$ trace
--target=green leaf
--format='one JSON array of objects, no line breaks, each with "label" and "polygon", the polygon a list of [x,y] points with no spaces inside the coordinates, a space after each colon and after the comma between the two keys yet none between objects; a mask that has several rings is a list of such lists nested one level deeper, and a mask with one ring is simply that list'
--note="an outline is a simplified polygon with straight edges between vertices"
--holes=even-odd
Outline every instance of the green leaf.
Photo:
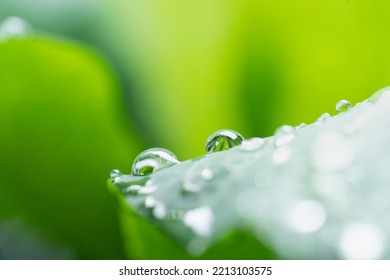
[{"label": "green leaf", "polygon": [[[123,226],[137,241],[131,246],[141,248],[142,253],[132,252],[138,258],[155,257],[154,250],[159,252],[158,258],[169,258],[171,250],[167,250],[165,246],[174,247],[173,240],[189,254],[188,258],[233,258],[332,259],[366,259],[389,258],[390,251],[387,246],[390,227],[387,213],[389,192],[388,152],[390,108],[390,91],[386,88],[369,99],[344,112],[332,117],[325,114],[313,124],[302,128],[281,127],[274,136],[264,139],[247,139],[239,146],[226,151],[214,153],[172,166],[147,176],[120,175],[108,183],[122,195],[122,206],[121,219],[132,226]],[[155,236],[170,235],[171,241],[165,236],[155,243]]]},{"label": "green leaf", "polygon": [[[124,257],[116,210],[116,203],[105,187],[105,180],[112,166],[124,168],[130,165],[129,156],[134,156],[140,145],[136,135],[128,133],[129,124],[124,123],[123,109],[119,104],[119,88],[111,70],[99,55],[85,47],[59,38],[46,38],[39,36],[22,39],[10,39],[0,44],[0,125],[1,129],[0,146],[0,227],[15,219],[40,236],[39,240],[48,239],[47,244],[55,244],[66,249],[67,254],[52,256],[57,258],[106,259],[116,259]],[[51,258],[36,247],[32,252],[22,252],[18,255],[13,254],[11,258]],[[9,246],[3,249],[0,244],[0,255],[5,258],[9,258]],[[27,245],[24,250],[29,250]]]}]

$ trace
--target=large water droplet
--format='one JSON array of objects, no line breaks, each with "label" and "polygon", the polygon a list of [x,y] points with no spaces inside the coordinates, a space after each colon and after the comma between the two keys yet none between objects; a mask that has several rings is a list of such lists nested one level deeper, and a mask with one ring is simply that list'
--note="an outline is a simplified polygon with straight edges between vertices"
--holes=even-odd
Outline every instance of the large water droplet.
[{"label": "large water droplet", "polygon": [[153,148],[144,151],[138,155],[134,162],[132,166],[132,175],[148,175],[153,173],[159,170],[166,168],[175,164],[179,162],[174,154],[168,150],[160,148]]},{"label": "large water droplet", "polygon": [[122,175],[120,171],[120,170],[115,169],[111,171],[110,174],[110,178],[113,178],[118,177]]},{"label": "large water droplet", "polygon": [[352,107],[351,103],[347,100],[341,99],[343,100],[338,101],[336,104],[336,111],[339,112],[344,112],[348,110]]},{"label": "large water droplet", "polygon": [[244,141],[244,137],[237,132],[236,132],[232,130],[224,129],[225,130],[220,130],[210,135],[206,142],[206,151],[209,153],[227,150],[235,146],[239,145]]},{"label": "large water droplet", "polygon": [[295,138],[294,129],[292,126],[288,125],[284,125],[280,127],[275,131],[275,145],[277,146],[281,146],[290,143]]},{"label": "large water droplet", "polygon": [[339,247],[340,252],[344,259],[360,259],[362,260],[379,259],[382,257],[382,253],[384,248],[384,238],[382,232],[377,227],[370,225],[362,223],[357,223],[349,225],[345,228],[341,236]]},{"label": "large water droplet", "polygon": [[25,21],[22,19],[18,17],[13,17],[13,16],[5,19],[0,25],[0,41],[6,40],[12,38],[25,38],[32,31],[32,27]]},{"label": "large water droplet", "polygon": [[204,207],[197,208],[189,211],[185,213],[183,220],[184,224],[193,230],[194,233],[199,236],[206,237],[210,235],[211,234],[211,230],[214,220],[214,216],[212,211],[210,207],[206,206],[202,206]]}]

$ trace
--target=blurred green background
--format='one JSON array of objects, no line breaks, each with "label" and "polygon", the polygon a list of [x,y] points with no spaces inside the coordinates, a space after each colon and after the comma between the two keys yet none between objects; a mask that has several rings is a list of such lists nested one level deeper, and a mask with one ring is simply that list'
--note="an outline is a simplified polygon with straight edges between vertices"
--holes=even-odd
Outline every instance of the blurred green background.
[{"label": "blurred green background", "polygon": [[[283,124],[297,125],[302,122],[311,123],[324,112],[335,113],[335,103],[343,98],[355,103],[364,99],[380,88],[390,84],[389,22],[386,18],[390,11],[390,1],[346,0],[295,1],[219,0],[176,1],[172,0],[35,0],[0,0],[0,201],[0,258],[43,258],[118,259],[126,257],[117,216],[117,202],[107,191],[106,180],[111,169],[118,168],[129,174],[134,157],[145,148],[164,147],[174,152],[181,161],[203,154],[206,137],[217,129],[228,128],[236,130],[247,137],[271,135],[277,127]],[[26,34],[29,29],[18,18],[28,22],[34,31]]]}]

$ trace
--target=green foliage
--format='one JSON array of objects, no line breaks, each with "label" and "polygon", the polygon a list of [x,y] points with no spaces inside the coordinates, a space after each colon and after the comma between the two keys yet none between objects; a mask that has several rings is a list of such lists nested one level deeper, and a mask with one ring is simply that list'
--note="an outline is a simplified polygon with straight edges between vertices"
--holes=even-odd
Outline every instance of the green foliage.
[{"label": "green foliage", "polygon": [[[0,258],[57,258],[112,259],[124,258],[116,212],[116,203],[107,190],[104,183],[107,175],[113,165],[123,168],[129,164],[129,158],[136,155],[134,147],[141,146],[135,136],[128,133],[122,112],[119,105],[118,86],[112,73],[98,55],[83,47],[69,42],[40,37],[32,37],[28,39],[12,39],[0,44],[0,125],[1,129],[0,146],[0,176],[1,180],[0,195],[0,226],[16,219],[40,236],[66,248],[68,253],[64,255],[42,255],[42,249],[32,246],[33,252],[28,252],[32,247],[22,242],[0,246]],[[0,240],[6,239],[0,232]],[[6,252],[19,252],[19,255]],[[34,239],[30,239],[29,243],[34,243]],[[25,234],[29,230],[22,230]],[[11,234],[17,236],[18,232]]]},{"label": "green foliage", "polygon": [[[10,16],[20,16],[39,30],[68,36],[101,51],[111,63],[107,66],[99,56],[87,48],[59,38],[35,38],[0,42],[0,221],[0,258],[22,257],[29,258],[124,258],[123,247],[126,246],[126,256],[137,258],[190,258],[185,248],[186,240],[175,241],[167,234],[168,230],[151,230],[151,224],[136,213],[121,212],[120,218],[126,241],[123,246],[115,213],[117,202],[106,192],[104,183],[110,170],[116,167],[128,173],[132,159],[144,148],[164,147],[173,151],[181,160],[202,155],[206,137],[216,130],[232,128],[247,137],[272,135],[275,128],[283,124],[295,125],[303,121],[309,124],[325,111],[332,113],[335,101],[342,98],[356,102],[375,90],[389,84],[390,68],[388,46],[390,42],[388,15],[390,7],[388,0],[320,1],[299,0],[290,2],[246,0],[241,1],[203,0],[194,1],[74,0],[55,1],[49,5],[46,1],[0,0],[0,21]],[[220,235],[217,240],[225,240],[221,247],[216,240],[211,240],[209,249],[200,258],[253,258],[274,257],[262,249],[250,256],[248,248],[260,245],[258,235],[244,228]],[[370,99],[374,101],[381,97],[379,93]],[[236,256],[228,253],[242,249]],[[163,250],[151,252],[153,246]],[[316,169],[309,164],[307,170]],[[25,246],[23,239],[32,246]]]},{"label": "green foliage", "polygon": [[389,24],[386,15],[390,10],[389,1],[383,0],[373,3],[367,0],[349,1],[258,1],[254,0],[232,1],[213,0],[187,1],[136,1],[110,0],[107,4],[107,44],[114,49],[134,87],[133,98],[143,108],[138,113],[142,122],[153,137],[150,145],[168,148],[184,159],[197,156],[202,153],[203,145],[199,139],[206,139],[212,132],[224,128],[234,129],[249,137],[271,135],[275,128],[283,124],[297,125],[301,122],[311,123],[323,112],[334,106],[334,100],[344,98],[356,102],[366,97],[368,92],[372,92],[389,84],[390,57],[387,47],[390,43]]}]

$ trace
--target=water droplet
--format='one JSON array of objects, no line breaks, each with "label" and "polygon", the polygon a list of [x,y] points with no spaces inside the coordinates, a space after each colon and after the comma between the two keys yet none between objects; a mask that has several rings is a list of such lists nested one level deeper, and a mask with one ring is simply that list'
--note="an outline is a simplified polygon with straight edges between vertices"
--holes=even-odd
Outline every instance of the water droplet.
[{"label": "water droplet", "polygon": [[220,130],[214,133],[207,139],[206,144],[206,151],[209,153],[227,150],[231,148],[239,145],[243,142],[244,138],[244,137],[237,132],[236,132],[232,130],[224,129],[225,130]]},{"label": "water droplet", "polygon": [[306,127],[308,125],[306,123],[302,123],[300,124],[294,128],[296,129],[294,130],[300,130]]},{"label": "water droplet", "polygon": [[134,162],[132,166],[132,175],[148,175],[153,173],[159,170],[166,168],[175,164],[179,162],[174,154],[168,150],[160,148],[153,148],[144,151],[138,155]]},{"label": "water droplet", "polygon": [[156,200],[153,197],[149,196],[147,198],[146,196],[145,203],[145,207],[148,208],[154,208],[156,204]]},{"label": "water droplet", "polygon": [[326,212],[323,206],[319,202],[311,200],[307,200],[301,202],[296,205],[292,212],[290,217],[290,221],[292,228],[296,231],[300,233],[311,233],[316,231],[320,229],[324,225],[326,218]]},{"label": "water droplet", "polygon": [[143,195],[148,195],[153,193],[157,191],[158,189],[158,187],[154,184],[152,180],[148,180],[144,186],[139,189],[138,194]]},{"label": "water droplet", "polygon": [[192,229],[193,232],[199,236],[206,237],[210,235],[211,234],[211,230],[214,220],[214,216],[212,211],[210,207],[206,206],[202,207],[187,211],[184,216],[183,221],[185,225]]},{"label": "water droplet", "polygon": [[121,176],[117,176],[112,178],[111,176],[113,183],[117,184],[121,182],[122,181],[120,177]]},{"label": "water droplet", "polygon": [[381,96],[389,96],[390,94],[390,86],[384,88],[379,90],[372,95],[368,100],[369,102],[374,104],[375,103],[383,97]]},{"label": "water droplet", "polygon": [[325,131],[318,135],[313,147],[314,158],[314,162],[318,169],[325,172],[335,172],[343,169],[349,166],[353,160],[355,156],[355,152],[354,147],[350,142],[339,133],[335,131]]},{"label": "water droplet", "polygon": [[352,107],[351,103],[347,100],[341,99],[343,100],[338,101],[336,104],[336,111],[340,113],[340,112],[344,112],[348,110]]},{"label": "water droplet", "polygon": [[125,194],[129,194],[136,195],[140,192],[138,191],[143,187],[139,185],[133,185],[128,187],[127,187],[125,191]]},{"label": "water droplet", "polygon": [[284,125],[280,127],[275,131],[275,145],[279,147],[280,146],[287,144],[294,140],[295,136],[293,127],[288,125]]},{"label": "water droplet", "polygon": [[156,219],[160,219],[160,220],[165,218],[167,214],[167,210],[165,206],[162,202],[156,202],[153,210],[153,214]]},{"label": "water droplet", "polygon": [[203,185],[195,183],[196,182],[189,182],[185,181],[183,184],[183,190],[190,192],[198,192],[203,189]]},{"label": "water droplet", "polygon": [[328,113],[325,113],[323,114],[317,119],[315,123],[317,126],[321,125],[332,116]]},{"label": "water droplet", "polygon": [[110,174],[110,178],[114,178],[122,175],[120,171],[120,170],[115,169],[111,171]]},{"label": "water droplet", "polygon": [[204,180],[209,181],[213,179],[214,175],[211,169],[207,168],[203,169],[201,172],[201,176]]},{"label": "water droplet", "polygon": [[32,30],[31,26],[25,21],[22,19],[18,17],[7,17],[0,25],[0,41],[6,40],[12,38],[25,38]]},{"label": "water droplet", "polygon": [[344,230],[341,236],[339,245],[339,249],[342,256],[346,259],[358,259],[365,260],[376,259],[380,259],[382,255],[384,244],[384,239],[383,234],[381,230],[374,226],[362,223],[356,223],[347,226]]},{"label": "water droplet", "polygon": [[292,151],[291,147],[287,146],[283,146],[278,148],[277,148],[272,155],[273,160],[275,164],[281,164],[285,162],[290,159],[291,155],[292,155]]},{"label": "water droplet", "polygon": [[257,150],[258,150],[264,147],[266,143],[266,140],[262,138],[249,138],[251,139],[244,140],[241,145],[240,148],[240,150],[250,152]]},{"label": "water droplet", "polygon": [[200,191],[209,185],[209,181],[213,179],[218,172],[208,164],[205,164],[204,160],[200,160],[193,163],[190,167],[185,173],[183,177],[183,183],[182,187],[185,192],[191,192],[195,193]]}]

